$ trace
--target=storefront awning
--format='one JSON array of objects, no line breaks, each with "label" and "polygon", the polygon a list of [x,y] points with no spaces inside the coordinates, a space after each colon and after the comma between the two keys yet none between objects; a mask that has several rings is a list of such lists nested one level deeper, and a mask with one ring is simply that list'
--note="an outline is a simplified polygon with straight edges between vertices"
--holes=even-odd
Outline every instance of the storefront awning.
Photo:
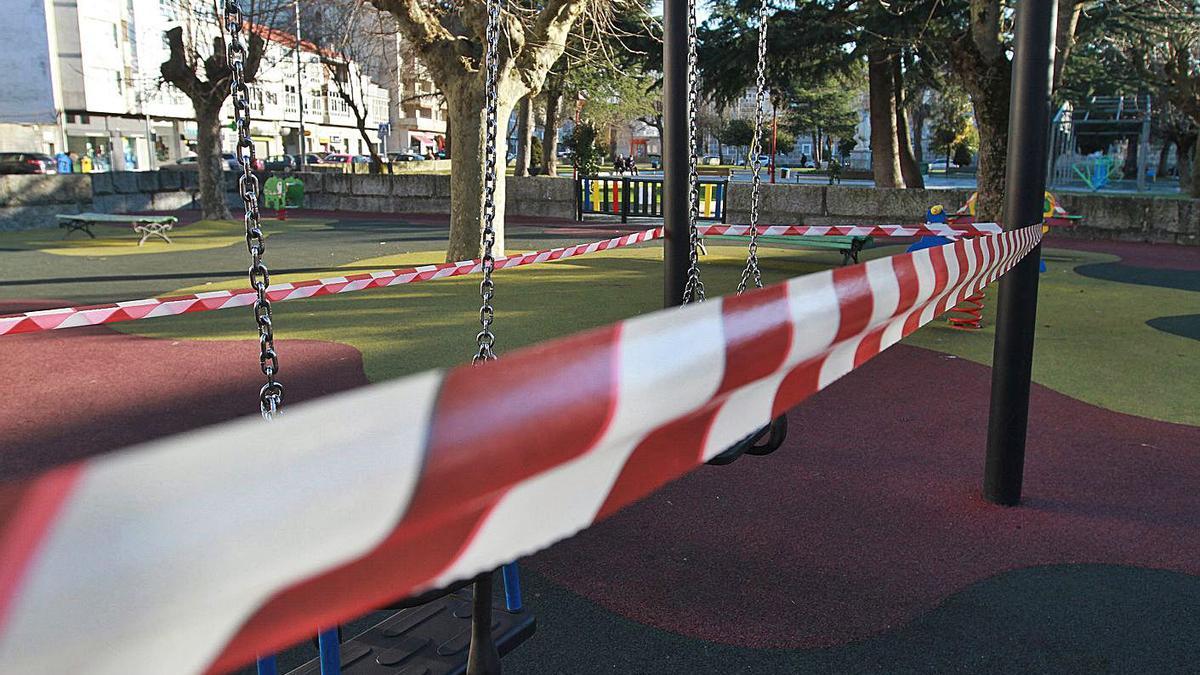
[{"label": "storefront awning", "polygon": [[427,148],[442,149],[438,139],[440,135],[427,132],[409,131],[410,146],[413,141],[419,142],[423,148]]}]

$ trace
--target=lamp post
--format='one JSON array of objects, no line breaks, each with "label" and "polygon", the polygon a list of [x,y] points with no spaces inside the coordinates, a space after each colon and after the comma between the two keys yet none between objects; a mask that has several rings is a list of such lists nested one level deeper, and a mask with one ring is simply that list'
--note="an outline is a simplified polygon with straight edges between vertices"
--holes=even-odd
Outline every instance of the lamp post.
[{"label": "lamp post", "polygon": [[[578,92],[576,104],[573,133],[578,137],[578,129],[581,122],[581,114],[583,107],[587,100],[586,91],[582,90]],[[578,180],[578,165],[577,161],[578,147],[575,147],[575,155],[572,160],[573,168],[573,179]]]},{"label": "lamp post", "polygon": [[770,183],[773,184],[776,182],[776,168],[777,146],[777,114],[775,105],[772,103],[772,139],[771,148],[770,171]]},{"label": "lamp post", "polygon": [[293,0],[295,27],[295,37],[296,41],[295,50],[296,85],[299,125],[298,148],[298,160],[299,170],[303,171],[306,164],[306,141],[304,125],[304,108],[302,76],[301,49],[302,45],[299,0]]},{"label": "lamp post", "polygon": [[663,169],[662,208],[664,227],[664,306],[682,305],[687,284],[690,252],[689,230],[690,190],[689,159],[693,150],[690,146],[689,129],[690,84],[689,79],[689,19],[690,9],[686,0],[663,0],[663,113],[662,164]]}]

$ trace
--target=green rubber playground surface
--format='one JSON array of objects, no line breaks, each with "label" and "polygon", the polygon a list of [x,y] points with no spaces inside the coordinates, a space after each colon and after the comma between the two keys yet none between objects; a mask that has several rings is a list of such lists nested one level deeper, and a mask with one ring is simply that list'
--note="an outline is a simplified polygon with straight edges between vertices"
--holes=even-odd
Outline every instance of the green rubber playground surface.
[{"label": "green rubber playground surface", "polygon": [[[1076,274],[1075,267],[1120,261],[1118,256],[1051,247],[1045,253],[1049,270],[1041,277],[1034,381],[1066,395],[1108,409],[1163,421],[1200,425],[1200,388],[1170,385],[1200,379],[1200,342],[1154,328],[1146,323],[1198,303],[1195,291],[1117,282]],[[176,228],[174,245],[153,241],[139,248],[125,228],[97,228],[98,239],[62,239],[57,229],[0,234],[5,263],[0,300],[46,300],[46,306],[100,302],[245,287],[246,255],[239,222],[201,221]],[[275,304],[276,337],[340,342],[361,351],[367,378],[377,381],[464,362],[472,353],[477,313],[477,277],[468,276]],[[502,352],[658,309],[661,305],[661,242],[652,242],[607,252],[498,272],[496,301],[498,346]],[[444,231],[439,227],[396,220],[324,217],[269,221],[267,260],[273,283],[442,262]],[[248,311],[232,309],[111,325],[117,331],[153,338],[223,340],[254,337]],[[982,331],[956,331],[940,319],[909,337],[907,343],[988,365],[993,347],[994,288],[989,288]],[[765,283],[833,267],[841,261],[838,252],[796,249],[772,240],[759,249]],[[615,234],[597,229],[512,225],[508,235],[509,252],[521,252],[607,238]],[[709,243],[702,274],[710,297],[734,290],[744,261],[744,248],[725,238]],[[864,259],[893,254],[903,249],[885,242],[863,253]]]}]

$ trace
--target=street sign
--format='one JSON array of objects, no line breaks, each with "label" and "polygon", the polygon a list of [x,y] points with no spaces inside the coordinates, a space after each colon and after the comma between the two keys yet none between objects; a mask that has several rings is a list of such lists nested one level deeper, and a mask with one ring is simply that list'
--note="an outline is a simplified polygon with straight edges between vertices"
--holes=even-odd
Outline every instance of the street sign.
[{"label": "street sign", "polygon": [[378,130],[378,134],[381,139],[389,135],[391,126],[390,123],[385,122],[380,124]]}]

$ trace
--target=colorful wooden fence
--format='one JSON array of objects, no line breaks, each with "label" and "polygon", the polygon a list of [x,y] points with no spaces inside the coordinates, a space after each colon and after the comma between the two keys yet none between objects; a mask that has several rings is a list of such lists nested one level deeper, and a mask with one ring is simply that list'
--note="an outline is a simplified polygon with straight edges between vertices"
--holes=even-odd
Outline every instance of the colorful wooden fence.
[{"label": "colorful wooden fence", "polygon": [[[604,214],[619,215],[623,224],[631,217],[662,218],[663,178],[644,178],[632,176],[583,178],[577,179],[577,219],[582,221],[584,214]],[[698,192],[699,219],[720,222],[725,222],[728,179],[701,179]]]}]

